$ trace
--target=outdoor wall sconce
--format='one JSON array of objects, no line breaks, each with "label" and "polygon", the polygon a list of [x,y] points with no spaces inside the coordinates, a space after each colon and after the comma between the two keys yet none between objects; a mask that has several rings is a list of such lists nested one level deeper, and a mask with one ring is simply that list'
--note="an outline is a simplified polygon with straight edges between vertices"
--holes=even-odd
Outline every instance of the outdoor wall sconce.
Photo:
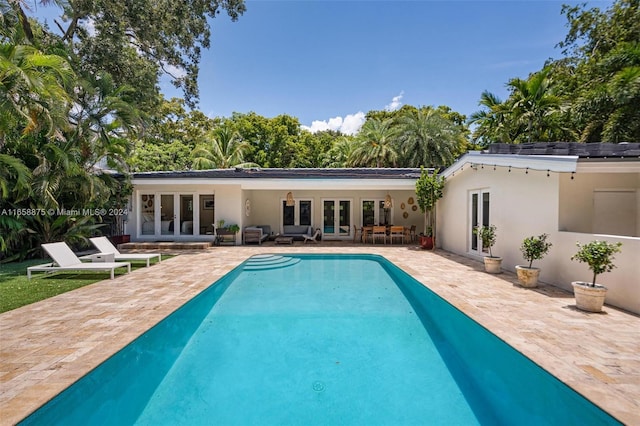
[{"label": "outdoor wall sconce", "polygon": [[295,203],[292,192],[291,191],[287,193],[286,198],[286,206],[290,207],[295,205]]}]

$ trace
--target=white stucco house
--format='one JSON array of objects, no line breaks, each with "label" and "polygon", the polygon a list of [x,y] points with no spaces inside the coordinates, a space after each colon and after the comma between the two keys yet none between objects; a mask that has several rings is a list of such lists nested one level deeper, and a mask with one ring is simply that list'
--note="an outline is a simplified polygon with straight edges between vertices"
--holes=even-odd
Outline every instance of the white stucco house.
[{"label": "white stucco house", "polygon": [[571,281],[590,281],[592,276],[586,264],[569,260],[577,250],[576,242],[584,243],[596,239],[622,243],[622,252],[615,256],[616,270],[598,276],[598,282],[608,287],[607,303],[640,314],[640,144],[613,144],[543,143],[516,145],[492,145],[487,152],[469,152],[442,173],[447,179],[443,197],[437,205],[438,234],[437,238],[438,246],[452,252],[479,259],[483,256],[482,242],[471,232],[475,226],[494,224],[497,228],[497,241],[492,250],[493,254],[503,258],[502,269],[514,272],[516,265],[525,263],[519,249],[523,239],[529,236],[547,233],[553,245],[548,255],[533,265],[541,268],[540,280],[571,291]]},{"label": "white stucco house", "polygon": [[[542,268],[541,281],[571,290],[571,281],[591,279],[587,266],[570,260],[576,249],[576,242],[582,243],[597,239],[622,242],[622,253],[616,256],[616,270],[598,277],[598,281],[609,287],[607,303],[640,314],[640,144],[618,144],[545,143],[514,145],[493,144],[488,151],[467,153],[442,173],[447,179],[443,198],[437,204],[437,246],[443,249],[480,260],[484,253],[480,242],[472,233],[473,227],[483,224],[497,226],[498,240],[492,251],[503,258],[503,270],[514,271],[515,265],[524,263],[519,248],[524,237],[548,233],[553,246],[549,254],[534,265]],[[272,233],[282,233],[285,226],[299,225],[321,230],[323,240],[353,240],[355,228],[380,223],[423,229],[424,217],[416,204],[415,185],[421,169],[255,169],[134,173],[132,181],[134,187],[127,229],[132,241],[214,241],[213,226],[223,219],[226,225],[236,224],[242,229],[251,225],[268,225]],[[235,244],[243,244],[240,232]]]},{"label": "white stucco house", "polygon": [[[250,225],[269,225],[273,233],[282,233],[285,226],[298,225],[321,229],[323,239],[342,240],[353,239],[355,227],[381,223],[407,226],[422,223],[423,217],[415,202],[415,183],[421,169],[238,169],[194,171],[134,173],[132,181],[134,188],[127,230],[133,241],[213,241],[213,226],[223,219],[226,225],[236,224],[242,229]],[[385,205],[388,197],[392,202]],[[239,237],[235,243],[242,244]]]}]

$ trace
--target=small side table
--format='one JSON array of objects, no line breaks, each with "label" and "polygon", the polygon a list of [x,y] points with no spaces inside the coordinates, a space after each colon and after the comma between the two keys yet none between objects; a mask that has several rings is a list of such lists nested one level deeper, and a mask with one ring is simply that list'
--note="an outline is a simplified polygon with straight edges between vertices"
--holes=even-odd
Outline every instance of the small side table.
[{"label": "small side table", "polygon": [[94,263],[111,263],[115,261],[115,254],[113,253],[97,253],[99,254],[95,254],[91,255],[91,261]]}]

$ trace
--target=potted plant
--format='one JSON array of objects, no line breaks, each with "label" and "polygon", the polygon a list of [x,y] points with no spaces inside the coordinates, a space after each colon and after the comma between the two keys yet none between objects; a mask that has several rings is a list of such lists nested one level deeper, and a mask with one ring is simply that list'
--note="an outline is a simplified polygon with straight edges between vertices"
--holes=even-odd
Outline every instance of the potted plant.
[{"label": "potted plant", "polygon": [[540,269],[532,266],[533,261],[536,260],[542,259],[549,250],[552,245],[551,243],[547,242],[548,235],[545,233],[538,236],[531,236],[524,239],[520,249],[525,260],[529,262],[529,266],[520,265],[516,265],[516,273],[521,286],[529,288],[533,288],[537,286],[540,270]]},{"label": "potted plant", "polygon": [[620,252],[621,243],[611,243],[596,240],[583,245],[577,242],[578,252],[570,259],[586,263],[593,274],[593,279],[591,283],[579,281],[572,282],[577,308],[583,310],[591,312],[600,312],[604,303],[607,289],[602,285],[596,283],[596,279],[597,275],[605,272],[610,272],[615,266],[613,262],[613,255]]},{"label": "potted plant", "polygon": [[493,256],[491,250],[496,241],[496,226],[493,225],[477,227],[473,231],[481,240],[483,249],[488,249],[489,255],[484,257],[485,272],[496,274],[501,273],[501,266],[502,258],[497,256]]},{"label": "potted plant", "polygon": [[425,217],[424,220],[424,227],[423,231],[420,235],[420,244],[423,249],[433,249],[435,245],[436,224],[435,207],[437,202],[443,195],[443,191],[445,183],[445,177],[438,175],[437,170],[432,170],[430,174],[427,169],[421,168],[421,174],[416,183],[416,193],[417,203]]}]

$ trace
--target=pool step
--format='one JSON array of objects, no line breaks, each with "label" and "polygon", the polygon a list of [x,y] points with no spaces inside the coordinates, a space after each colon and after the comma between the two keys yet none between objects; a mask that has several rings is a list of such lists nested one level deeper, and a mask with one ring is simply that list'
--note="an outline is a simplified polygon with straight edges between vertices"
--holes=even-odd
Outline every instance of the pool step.
[{"label": "pool step", "polygon": [[244,266],[244,270],[250,271],[255,270],[264,270],[289,267],[301,262],[299,258],[293,258],[288,256],[272,255],[256,255],[247,260]]}]

